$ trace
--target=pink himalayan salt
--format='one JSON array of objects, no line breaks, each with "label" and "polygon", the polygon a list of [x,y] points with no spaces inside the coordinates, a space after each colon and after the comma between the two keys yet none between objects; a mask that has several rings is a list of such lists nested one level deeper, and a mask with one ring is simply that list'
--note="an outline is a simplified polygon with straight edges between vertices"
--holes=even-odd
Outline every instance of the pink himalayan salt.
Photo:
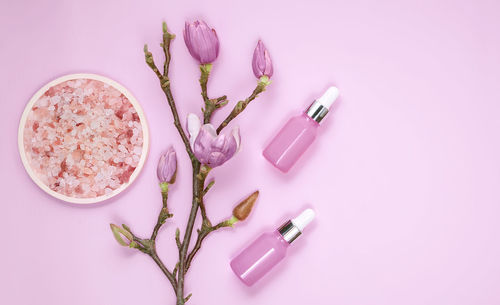
[{"label": "pink himalayan salt", "polygon": [[142,152],[143,134],[139,116],[130,101],[117,89],[100,81],[89,79],[77,79],[67,81],[52,87],[37,100],[28,116],[24,130],[24,146],[27,159],[32,169],[45,185],[54,191],[70,197],[83,198],[92,198],[108,194],[130,180],[131,175],[137,166]]}]

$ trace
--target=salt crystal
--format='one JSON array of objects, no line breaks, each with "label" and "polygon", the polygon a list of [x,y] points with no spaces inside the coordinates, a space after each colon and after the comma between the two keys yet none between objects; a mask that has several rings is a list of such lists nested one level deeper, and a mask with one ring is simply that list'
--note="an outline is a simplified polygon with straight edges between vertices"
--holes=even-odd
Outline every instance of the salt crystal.
[{"label": "salt crystal", "polygon": [[50,100],[52,105],[57,104],[61,101],[61,96],[57,95],[56,95],[50,98]]},{"label": "salt crystal", "polygon": [[[143,133],[141,123],[136,121],[137,114],[131,103],[115,88],[97,80],[79,79],[67,81],[52,87],[33,105],[39,109],[29,113],[24,130],[24,143],[26,156],[32,168],[44,183],[55,191],[71,197],[90,198],[110,193],[128,181],[142,154]],[[132,137],[118,137],[132,128]],[[120,120],[114,113],[123,113]],[[129,139],[133,145],[128,144]]]},{"label": "salt crystal", "polygon": [[49,101],[48,98],[44,97],[40,98],[39,102],[39,106],[42,107],[47,107],[49,105]]}]

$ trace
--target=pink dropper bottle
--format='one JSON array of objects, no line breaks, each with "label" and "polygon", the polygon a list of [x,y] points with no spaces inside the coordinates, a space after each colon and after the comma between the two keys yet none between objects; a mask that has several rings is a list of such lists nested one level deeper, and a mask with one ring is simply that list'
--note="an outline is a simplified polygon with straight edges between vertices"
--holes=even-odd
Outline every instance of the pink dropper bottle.
[{"label": "pink dropper bottle", "polygon": [[252,285],[261,278],[286,256],[287,250],[289,246],[302,232],[305,227],[314,219],[315,213],[312,209],[306,209],[300,215],[293,219],[286,222],[276,230],[272,232],[265,233],[260,236],[252,243],[244,249],[231,261],[230,265],[235,274],[248,286]]},{"label": "pink dropper bottle", "polygon": [[283,172],[288,172],[290,169],[316,138],[317,130],[322,120],[327,114],[330,108],[339,95],[339,90],[335,87],[330,87],[322,96],[313,102],[305,112],[298,116],[291,118],[284,126],[265,149],[263,152],[264,157],[276,167]]}]

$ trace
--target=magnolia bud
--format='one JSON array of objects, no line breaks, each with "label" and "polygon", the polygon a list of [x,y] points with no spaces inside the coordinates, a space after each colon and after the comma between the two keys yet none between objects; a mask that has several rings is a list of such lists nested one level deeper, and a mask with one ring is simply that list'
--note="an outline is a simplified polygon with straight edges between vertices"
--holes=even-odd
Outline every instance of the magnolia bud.
[{"label": "magnolia bud", "polygon": [[200,64],[209,64],[217,58],[219,51],[219,41],[215,30],[211,28],[203,21],[195,21],[192,23],[186,22],[184,32],[184,40],[190,54],[194,58],[199,61]]},{"label": "magnolia bud", "polygon": [[232,224],[231,225],[237,222],[238,221],[243,221],[249,216],[256,201],[259,195],[259,191],[256,191],[242,201],[233,209],[233,213],[232,218],[228,221]]},{"label": "magnolia bud", "polygon": [[132,248],[136,247],[137,245],[138,244],[133,241],[133,237],[131,233],[123,228],[118,226],[114,224],[110,224],[110,227],[114,236],[116,240],[120,245]]},{"label": "magnolia bud", "polygon": [[268,51],[264,45],[260,39],[254,51],[252,62],[252,68],[255,76],[259,79],[265,75],[268,81],[273,74],[273,67],[271,59]]},{"label": "magnolia bud", "polygon": [[[160,184],[171,184],[175,182],[177,170],[177,164],[176,153],[173,147],[171,146],[161,155],[158,163],[157,170],[157,176]],[[163,185],[162,188],[163,191]]]}]

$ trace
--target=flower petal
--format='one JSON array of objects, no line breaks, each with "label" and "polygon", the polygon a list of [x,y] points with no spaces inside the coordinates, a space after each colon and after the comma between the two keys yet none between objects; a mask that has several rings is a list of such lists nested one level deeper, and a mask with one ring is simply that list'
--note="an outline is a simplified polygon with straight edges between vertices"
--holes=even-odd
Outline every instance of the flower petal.
[{"label": "flower petal", "polygon": [[192,149],[193,147],[194,141],[195,141],[197,137],[201,127],[201,122],[199,118],[196,114],[190,113],[189,113],[187,117],[187,129],[190,136],[190,142]]},{"label": "flower petal", "polygon": [[236,151],[238,152],[240,150],[241,146],[241,140],[239,126],[237,126],[233,128],[231,134],[232,132],[232,135],[236,141],[237,147]]},{"label": "flower petal", "polygon": [[194,154],[199,161],[204,164],[209,164],[209,156],[212,150],[212,144],[214,137],[210,133],[205,126],[202,126],[192,146]]},{"label": "flower petal", "polygon": [[194,25],[187,22],[185,24],[184,34],[183,32],[184,36],[185,43],[191,56],[199,61],[200,59],[197,49],[194,44],[193,37]]},{"label": "flower petal", "polygon": [[201,127],[204,128],[205,128],[208,133],[214,138],[217,137],[217,133],[215,127],[211,124],[205,124]]}]

